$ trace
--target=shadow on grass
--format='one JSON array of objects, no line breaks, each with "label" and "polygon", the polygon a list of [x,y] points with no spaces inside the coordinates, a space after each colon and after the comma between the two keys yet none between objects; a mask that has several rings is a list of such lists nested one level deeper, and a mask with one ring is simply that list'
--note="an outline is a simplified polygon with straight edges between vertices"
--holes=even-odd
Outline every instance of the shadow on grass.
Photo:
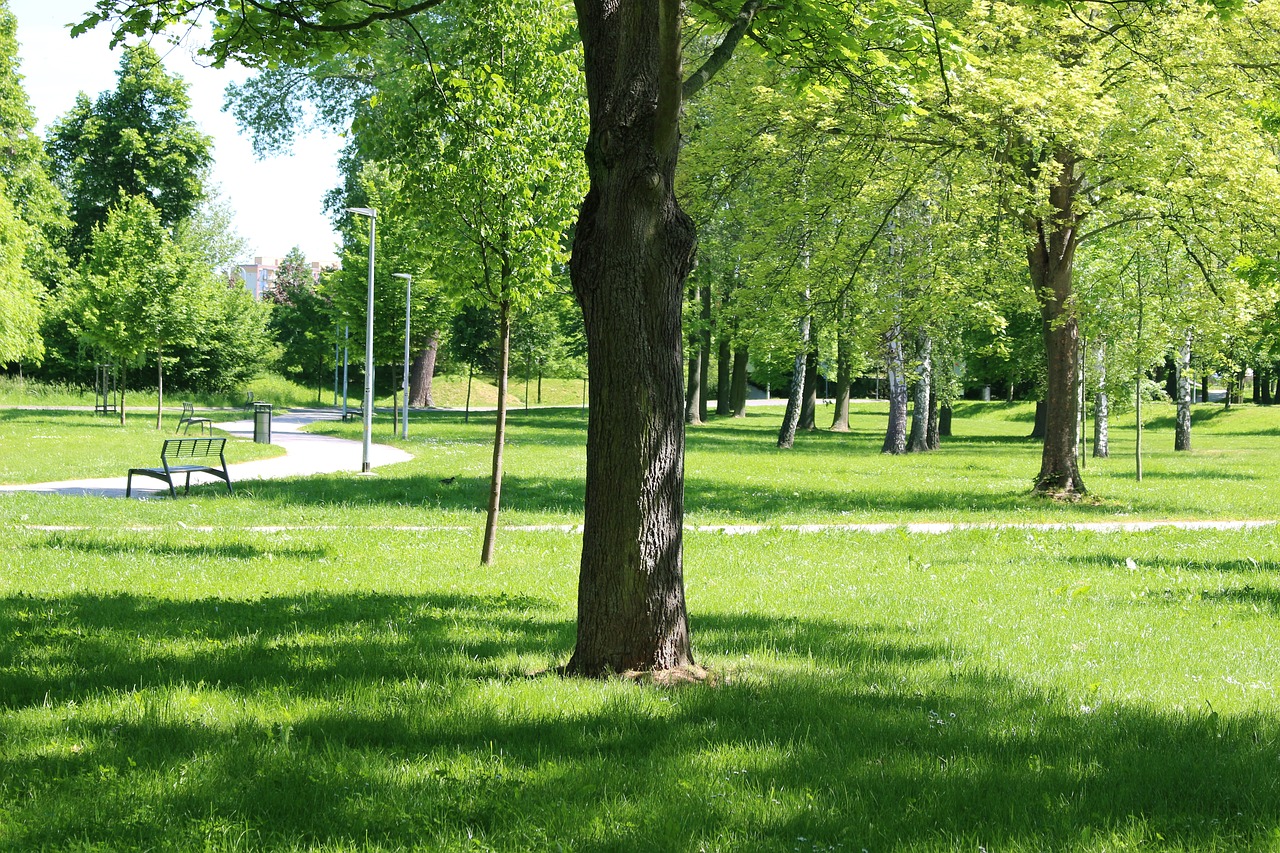
[{"label": "shadow on grass", "polygon": [[1140,707],[1105,706],[1087,714],[1066,708],[1021,681],[948,663],[948,650],[899,627],[719,613],[695,617],[700,653],[725,660],[726,684],[666,691],[615,684],[583,684],[513,672],[504,655],[531,653],[564,660],[574,628],[549,601],[459,595],[313,595],[254,601],[155,601],[120,595],[0,599],[0,694],[5,712],[0,718],[0,840],[9,848],[90,847],[172,849],[219,847],[283,848],[684,850],[977,849],[1110,849],[1107,838],[1145,849],[1266,849],[1280,820],[1280,725],[1273,719],[1156,713]]},{"label": "shadow on grass", "polygon": [[[958,493],[953,491],[922,489],[905,493],[879,488],[870,477],[854,481],[847,490],[807,489],[795,492],[787,485],[764,485],[748,488],[714,479],[688,476],[685,485],[685,507],[688,514],[731,514],[745,522],[766,523],[789,518],[844,514],[843,521],[882,517],[887,513],[939,512],[1004,513],[1041,505],[1028,490],[1013,492]],[[451,511],[482,512],[487,503],[489,486],[487,477],[457,477],[447,484],[434,477],[383,475],[356,481],[349,477],[309,478],[305,481],[275,480],[242,484],[236,497],[224,496],[227,500],[265,501],[281,505],[379,505],[418,506]],[[503,482],[503,511],[581,515],[584,503],[584,485],[581,479],[560,477],[525,477],[507,474]],[[1082,505],[1071,508],[1072,515],[1084,517],[1111,515],[1113,511],[1105,506]],[[203,494],[217,498],[216,486],[207,486]]]},{"label": "shadow on grass", "polygon": [[276,544],[269,548],[262,548],[244,543],[220,541],[207,544],[174,544],[151,542],[138,542],[135,536],[121,541],[77,531],[73,533],[53,532],[41,546],[82,553],[115,554],[126,552],[141,552],[159,557],[189,560],[198,558],[247,560],[258,559],[269,554],[313,561],[324,559],[330,554],[325,547],[302,547]]},{"label": "shadow on grass", "polygon": [[[921,514],[950,518],[1049,510],[1065,518],[1084,520],[1112,518],[1116,508],[1109,503],[1049,504],[1031,493],[1029,479],[1025,489],[1003,491],[932,488],[901,489],[899,482],[884,482],[882,471],[850,475],[846,488],[818,488],[789,482],[742,484],[687,473],[685,485],[685,511],[692,516],[732,517],[744,523],[775,523],[800,518],[832,518],[843,522],[878,521],[890,516]],[[380,506],[413,507],[472,513],[483,512],[488,500],[488,478],[483,476],[451,476],[447,483],[432,475],[395,475],[382,471],[377,478],[355,479],[347,475],[321,476],[292,480],[255,481],[238,484],[236,496],[228,496],[214,485],[200,487],[202,499],[263,501],[283,506]],[[503,511],[581,516],[584,504],[584,482],[575,477],[507,475],[503,482]],[[1200,506],[1193,491],[1147,494],[1137,509],[1174,517],[1196,513]],[[999,476],[999,471],[969,467],[971,477]]]}]

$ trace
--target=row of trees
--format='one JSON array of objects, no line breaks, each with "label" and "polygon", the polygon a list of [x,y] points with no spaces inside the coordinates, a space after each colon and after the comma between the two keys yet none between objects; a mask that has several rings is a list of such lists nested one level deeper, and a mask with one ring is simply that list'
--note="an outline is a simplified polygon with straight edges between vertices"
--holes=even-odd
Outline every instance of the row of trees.
[{"label": "row of trees", "polygon": [[[459,0],[352,3],[198,0],[169,8],[176,16],[212,13],[218,22],[210,54],[271,67],[262,79],[292,80],[357,131],[345,203],[409,210],[406,220],[473,235],[422,261],[443,280],[464,248],[479,260],[456,279],[500,306],[542,254],[515,238],[526,230],[519,215],[561,182],[586,189],[569,235],[569,274],[583,317],[592,383],[577,643],[567,671],[583,674],[692,666],[682,580],[684,418],[702,407],[683,395],[686,365],[700,390],[710,359],[683,359],[685,303],[698,319],[693,345],[708,353],[715,327],[722,366],[765,352],[793,358],[792,402],[780,444],[804,415],[800,391],[826,348],[842,391],[860,362],[883,363],[895,415],[885,448],[931,442],[943,428],[927,415],[956,392],[950,380],[958,363],[1007,364],[1010,377],[1042,389],[1045,445],[1037,489],[1070,496],[1085,490],[1076,462],[1082,352],[1102,353],[1108,377],[1137,376],[1175,341],[1184,372],[1187,328],[1202,357],[1227,358],[1252,316],[1269,312],[1275,217],[1274,98],[1277,3],[1133,2],[765,3],[747,0],[736,10],[698,0],[580,0],[562,43],[532,40],[539,53],[507,64],[519,48],[496,35],[518,27],[523,4],[481,5]],[[514,98],[523,80],[560,92],[551,75],[578,50],[587,107],[583,166],[559,157],[574,102]],[[150,2],[103,0],[83,25],[109,22],[119,35],[159,26]],[[272,139],[294,124],[288,99],[259,98],[249,121]],[[906,395],[913,380],[920,426],[902,440]],[[565,220],[542,208],[537,221],[558,239]],[[501,169],[512,161],[545,181],[525,183]],[[494,105],[516,106],[541,117],[536,128]],[[702,224],[701,260],[695,275],[696,230],[682,200]],[[470,178],[466,195],[450,195],[440,182]],[[480,204],[491,185],[506,207]],[[357,91],[359,98],[327,100],[336,91]],[[676,162],[686,160],[678,197]],[[495,499],[501,464],[495,442]]]},{"label": "row of trees", "polygon": [[44,144],[37,134],[17,63],[16,21],[5,5],[0,7],[0,131],[7,139],[0,162],[0,363],[26,365],[28,371],[52,379],[87,382],[95,362],[113,363],[123,371],[151,364],[162,401],[167,372],[183,387],[226,390],[241,384],[257,372],[274,350],[266,331],[267,314],[230,273],[244,245],[231,231],[229,214],[206,183],[212,143],[190,120],[184,82],[165,73],[158,56],[145,44],[124,50],[115,88],[92,99],[81,93],[71,111],[54,123]]},{"label": "row of trees", "polygon": [[[1104,455],[1107,411],[1139,401],[1150,369],[1170,362],[1182,379],[1172,384],[1180,406],[1178,447],[1189,448],[1191,381],[1217,371],[1233,377],[1246,363],[1266,372],[1275,360],[1273,328],[1261,320],[1275,312],[1276,294],[1266,261],[1277,251],[1277,164],[1269,117],[1274,86],[1270,9],[1260,3],[1226,19],[1193,4],[1157,9],[1049,8],[1010,3],[949,8],[934,43],[943,72],[917,81],[906,94],[884,90],[901,79],[866,73],[855,87],[821,70],[745,49],[714,85],[723,95],[694,105],[682,176],[684,195],[702,226],[701,265],[692,280],[708,297],[698,331],[713,327],[724,365],[726,349],[794,353],[795,382],[811,396],[818,360],[836,375],[836,429],[845,428],[848,378],[861,365],[882,368],[892,409],[884,448],[891,453],[936,446],[932,416],[960,392],[960,384],[1025,386],[1043,402],[1045,454],[1037,486],[1048,492],[1072,494],[1085,489],[1075,465],[1082,386],[1093,405],[1099,432],[1094,451]],[[805,410],[800,404],[790,411],[779,443],[788,445]],[[918,418],[907,433],[907,397],[914,396]],[[710,342],[693,335],[687,345],[705,352]]]},{"label": "row of trees", "polygon": [[[208,180],[212,142],[190,121],[185,83],[166,73],[157,55],[144,44],[124,49],[115,88],[91,99],[84,94],[51,128],[42,146],[18,73],[14,17],[0,7],[0,88],[8,147],[0,182],[0,364],[17,364],[30,374],[56,380],[88,383],[95,362],[112,362],[134,373],[121,387],[157,386],[162,401],[166,384],[192,390],[229,391],[269,366],[319,390],[331,386],[340,337],[348,327],[355,333],[348,346],[363,352],[366,232],[348,227],[344,258],[350,271],[330,270],[320,282],[296,247],[282,262],[263,303],[255,303],[240,279],[236,262],[245,249]],[[415,220],[397,216],[402,196],[434,200],[441,211],[461,192],[457,177],[429,186],[401,186],[403,179],[379,164],[376,148],[413,142],[404,126],[381,138],[358,132],[346,162],[351,193],[335,193],[334,205],[375,204],[382,209],[376,352],[378,363],[398,363],[403,351],[404,281],[390,275],[392,270],[414,274],[414,404],[431,406],[430,385],[437,351],[443,342],[451,361],[496,374],[499,357],[489,340],[501,323],[516,329],[522,367],[577,373],[573,318],[563,297],[531,302],[525,269],[539,266],[539,293],[550,291],[559,251],[533,245],[564,229],[541,224],[547,205],[564,204],[562,194],[529,190],[554,183],[525,163],[500,161],[508,149],[493,146],[494,163],[525,186],[500,187],[489,181],[490,205],[524,203],[523,224],[500,246],[477,229],[455,232],[455,245],[423,244],[422,204]],[[442,286],[439,259],[447,259],[461,270],[489,269],[495,271],[484,293]],[[456,120],[468,108],[477,134],[489,100],[456,81],[450,99]],[[344,94],[353,109],[367,93],[353,85]],[[543,79],[524,83],[523,98],[555,81]],[[496,90],[503,85],[495,71],[486,85]],[[506,39],[524,40],[530,33],[507,32]],[[480,254],[459,250],[478,240]],[[237,102],[246,109],[254,99],[247,93]]]}]

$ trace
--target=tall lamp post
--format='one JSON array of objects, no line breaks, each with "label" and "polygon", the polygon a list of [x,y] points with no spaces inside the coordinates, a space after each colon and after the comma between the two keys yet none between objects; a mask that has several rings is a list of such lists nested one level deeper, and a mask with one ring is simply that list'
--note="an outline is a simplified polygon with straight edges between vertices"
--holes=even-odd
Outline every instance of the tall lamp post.
[{"label": "tall lamp post", "polygon": [[412,274],[400,273],[394,273],[392,276],[406,280],[406,301],[404,351],[403,386],[404,404],[402,410],[402,439],[407,439],[409,389],[410,330],[411,290]]},{"label": "tall lamp post", "polygon": [[373,344],[374,300],[374,256],[377,210],[372,208],[346,208],[347,212],[367,217],[369,221],[369,248],[365,370],[365,381],[363,406],[362,473],[371,473],[370,459],[374,377]]}]

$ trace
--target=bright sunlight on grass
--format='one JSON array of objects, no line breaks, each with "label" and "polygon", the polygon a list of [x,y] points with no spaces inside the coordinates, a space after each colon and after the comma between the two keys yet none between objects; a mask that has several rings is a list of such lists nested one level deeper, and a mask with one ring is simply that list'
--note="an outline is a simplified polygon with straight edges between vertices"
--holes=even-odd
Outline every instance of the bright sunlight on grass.
[{"label": "bright sunlight on grass", "polygon": [[[418,458],[370,477],[342,475],[247,484],[231,497],[207,487],[182,500],[145,502],[24,494],[0,495],[0,638],[0,849],[870,851],[1280,850],[1280,531],[1272,524],[1246,530],[1107,533],[1003,527],[930,534],[771,530],[749,535],[689,531],[684,547],[695,656],[715,674],[711,684],[672,688],[563,679],[551,673],[572,650],[579,538],[574,532],[503,530],[496,567],[477,567],[493,415],[415,414],[406,446]],[[1038,456],[1025,406],[973,405],[959,410],[954,439],[929,457],[887,458],[877,453],[884,409],[860,405],[851,435],[809,434],[788,454],[772,447],[780,408],[689,430],[689,523],[1102,520],[1275,517],[1271,470],[1280,456],[1280,411],[1198,409],[1194,453],[1175,455],[1163,420],[1148,422],[1147,479],[1135,484],[1123,423],[1114,425],[1112,460],[1087,460],[1092,501],[1065,505],[1029,496]],[[505,518],[510,525],[579,522],[585,413],[574,410],[513,412]],[[47,424],[8,412],[8,436],[47,429]],[[323,431],[358,437],[358,424],[324,424]],[[390,443],[390,417],[375,424],[375,440]],[[21,464],[3,441],[5,465]]]}]

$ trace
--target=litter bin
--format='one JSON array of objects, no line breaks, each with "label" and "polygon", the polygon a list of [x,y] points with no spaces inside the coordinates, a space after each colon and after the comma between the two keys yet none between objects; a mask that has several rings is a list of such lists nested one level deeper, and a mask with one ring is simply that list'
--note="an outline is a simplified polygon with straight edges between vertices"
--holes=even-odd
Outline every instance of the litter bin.
[{"label": "litter bin", "polygon": [[264,402],[254,402],[254,429],[253,442],[271,444],[271,432],[272,404]]}]

